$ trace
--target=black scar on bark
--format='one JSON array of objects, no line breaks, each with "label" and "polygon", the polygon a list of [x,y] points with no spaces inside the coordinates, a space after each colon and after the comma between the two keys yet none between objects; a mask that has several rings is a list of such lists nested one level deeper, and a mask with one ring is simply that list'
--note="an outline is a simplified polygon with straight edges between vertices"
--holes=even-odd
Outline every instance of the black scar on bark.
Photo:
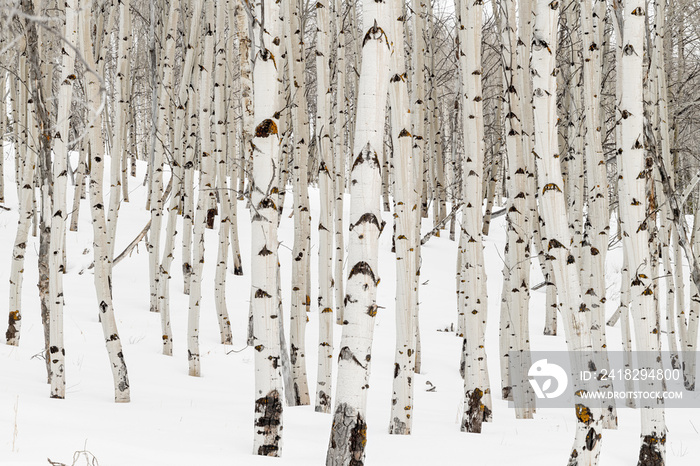
[{"label": "black scar on bark", "polygon": [[257,289],[255,293],[255,298],[271,298],[272,296],[268,293],[265,291],[261,289]]},{"label": "black scar on bark", "polygon": [[360,363],[360,362],[353,353],[347,345],[340,350],[339,356],[339,360],[351,360],[364,369],[368,368]]},{"label": "black scar on bark", "polygon": [[324,391],[320,390],[318,394],[317,406],[315,407],[315,411],[318,412],[327,412],[328,408],[330,405],[330,397]]},{"label": "black scar on bark", "polygon": [[483,390],[476,388],[470,392],[467,397],[467,407],[465,411],[465,415],[461,430],[465,432],[480,433],[484,416],[483,405],[481,401],[483,396]]},{"label": "black scar on bark", "polygon": [[280,437],[277,432],[281,429],[282,404],[278,390],[272,390],[264,397],[258,398],[255,402],[255,412],[262,415],[256,419],[255,423],[256,427],[261,428],[258,433],[263,434],[266,438],[267,443],[259,447],[258,451],[258,455],[267,456],[276,456],[279,449],[279,443]]},{"label": "black scar on bark", "polygon": [[365,261],[360,261],[354,265],[350,272],[348,276],[349,281],[354,275],[358,274],[362,274],[366,275],[372,279],[376,286],[377,281],[374,273],[369,265]]},{"label": "black scar on bark", "polygon": [[367,438],[367,425],[361,414],[357,413],[355,409],[346,403],[341,403],[336,408],[332,425],[330,444],[326,465],[329,466],[339,466],[343,465],[356,466],[364,466],[364,454]]},{"label": "black scar on bark", "polygon": [[597,434],[594,428],[590,428],[586,436],[586,448],[590,451],[592,451],[595,446],[600,438],[601,438],[601,434]]},{"label": "black scar on bark", "polygon": [[214,227],[214,221],[216,214],[216,209],[208,209],[207,213],[206,224],[207,229],[213,229]]},{"label": "black scar on bark", "polygon": [[351,231],[356,227],[365,222],[374,224],[380,231],[383,229],[383,225],[381,225],[377,218],[375,214],[367,212],[363,214],[358,220],[358,221],[353,224],[349,225],[349,230]]},{"label": "black scar on bark", "polygon": [[651,435],[646,435],[644,436],[640,450],[638,466],[664,466],[664,461],[660,451],[659,446],[665,444],[666,436],[658,437],[654,431]]},{"label": "black scar on bark", "polygon": [[278,134],[277,126],[274,121],[270,119],[266,119],[257,126],[255,130],[255,137],[265,138],[273,134]]},{"label": "black scar on bark", "polygon": [[258,253],[259,256],[267,256],[272,254],[272,251],[269,250],[265,244],[263,247]]}]

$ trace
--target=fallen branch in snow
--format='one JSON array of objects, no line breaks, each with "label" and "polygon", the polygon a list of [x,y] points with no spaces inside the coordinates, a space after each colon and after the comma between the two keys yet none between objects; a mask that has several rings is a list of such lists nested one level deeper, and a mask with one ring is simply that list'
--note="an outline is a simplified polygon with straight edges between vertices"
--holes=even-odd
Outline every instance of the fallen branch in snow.
[{"label": "fallen branch in snow", "polygon": [[624,306],[619,306],[618,308],[613,314],[607,322],[606,325],[610,327],[614,327],[619,319],[621,315],[622,310]]},{"label": "fallen branch in snow", "polygon": [[[145,236],[149,230],[151,225],[151,220],[149,220],[145,226],[129,245],[112,261],[112,267],[116,266],[119,262],[127,256]],[[173,177],[171,177],[161,200],[164,205],[172,189],[173,181]]]},{"label": "fallen branch in snow", "polygon": [[146,234],[149,230],[151,225],[151,220],[149,220],[145,226],[141,231],[123,251],[114,259],[112,263],[112,267],[116,266],[121,260],[131,253],[131,252],[140,241],[144,238]]},{"label": "fallen branch in snow", "polygon": [[446,216],[430,231],[422,237],[420,244],[424,245],[430,238],[438,233],[440,229],[443,229],[447,222],[453,217],[454,217],[457,212],[462,205],[461,202],[454,205],[450,213]]},{"label": "fallen branch in snow", "polygon": [[504,208],[491,214],[491,219],[499,217],[506,214],[507,208]]}]

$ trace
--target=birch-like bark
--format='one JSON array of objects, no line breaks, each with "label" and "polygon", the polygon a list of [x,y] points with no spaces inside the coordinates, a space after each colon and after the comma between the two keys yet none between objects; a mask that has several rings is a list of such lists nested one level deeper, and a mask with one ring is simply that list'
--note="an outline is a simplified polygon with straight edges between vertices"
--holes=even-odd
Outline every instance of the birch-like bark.
[{"label": "birch-like bark", "polygon": [[214,214],[212,206],[215,206],[215,174],[216,162],[210,136],[211,132],[212,94],[213,77],[212,68],[214,57],[214,31],[215,27],[213,5],[205,2],[204,19],[202,26],[204,33],[203,56],[202,60],[203,66],[199,67],[199,83],[199,104],[198,108],[201,152],[199,193],[197,203],[193,233],[194,241],[193,268],[190,283],[188,327],[188,346],[189,374],[193,376],[201,376],[199,345],[199,322],[202,294],[201,289],[205,247],[205,229],[209,220]]},{"label": "birch-like bark", "polygon": [[[304,31],[301,15],[301,4],[297,1],[284,3],[285,14],[290,21],[284,25],[289,28],[287,39],[287,52],[290,62],[289,71],[291,75],[288,80],[293,83],[292,96],[292,125],[294,129],[294,143],[292,175],[293,179],[293,211],[295,232],[292,269],[293,273],[292,284],[290,323],[290,357],[295,394],[295,399],[298,405],[306,405],[310,403],[306,364],[305,330],[307,321],[306,302],[302,288],[306,286],[297,274],[301,274],[305,255],[303,236],[303,230],[310,220],[308,209],[308,194],[306,182],[306,175],[310,135],[306,96],[304,70],[305,66]],[[330,379],[329,388],[324,390],[318,381],[316,408],[325,404],[330,408]]]},{"label": "birch-like bark", "polygon": [[363,464],[367,437],[366,403],[375,317],[377,313],[376,288],[379,281],[378,270],[378,238],[385,224],[381,220],[380,203],[381,185],[380,162],[384,139],[385,105],[389,82],[386,72],[390,61],[390,41],[386,32],[391,33],[391,20],[388,5],[370,0],[364,0],[363,5],[363,25],[362,68],[358,90],[357,113],[354,148],[356,152],[351,169],[350,180],[351,205],[348,263],[350,267],[347,278],[344,319],[348,321],[343,328],[338,365],[337,398],[326,462],[327,466]]},{"label": "birch-like bark", "polygon": [[[605,274],[605,261],[608,246],[609,216],[607,170],[602,144],[601,109],[601,82],[602,64],[599,40],[599,29],[604,27],[604,2],[589,0],[584,0],[580,5],[580,35],[582,42],[583,64],[583,105],[585,132],[584,148],[587,208],[584,236],[582,247],[582,290],[587,303],[591,308],[591,327],[593,347],[600,357],[601,370],[610,371],[605,330],[605,309],[606,297]],[[603,400],[604,428],[617,428],[617,414],[614,399]],[[601,382],[606,392],[610,394],[611,385],[606,382]]]},{"label": "birch-like bark", "polygon": [[[528,171],[523,151],[522,118],[523,113],[522,98],[523,92],[520,74],[522,70],[518,65],[518,39],[516,27],[516,6],[514,1],[506,0],[501,4],[502,24],[502,59],[504,63],[504,104],[505,116],[506,152],[508,160],[508,184],[509,200],[507,210],[507,241],[505,253],[508,257],[508,265],[509,281],[504,283],[503,291],[508,297],[507,323],[502,323],[501,328],[510,333],[508,351],[521,353],[524,357],[524,364],[527,365],[529,350],[529,283],[531,228],[530,224],[531,216],[529,209]],[[532,418],[535,409],[533,393],[527,380],[523,377],[516,380],[509,374],[509,386],[516,403],[516,418]]]},{"label": "birch-like bark", "polygon": [[69,0],[65,6],[65,17],[64,36],[67,42],[63,48],[65,52],[62,56],[56,134],[54,138],[53,197],[50,246],[51,244],[49,288],[51,306],[50,315],[50,363],[51,398],[65,398],[65,352],[63,338],[63,274],[65,270],[63,261],[65,225],[67,216],[66,207],[66,198],[69,122],[73,88],[75,61],[75,47],[77,43],[77,0]]},{"label": "birch-like bark", "polygon": [[187,41],[187,47],[178,96],[179,104],[177,109],[176,118],[187,108],[187,115],[179,117],[185,119],[184,160],[184,169],[182,194],[183,200],[183,232],[182,255],[183,290],[186,295],[190,293],[193,268],[192,258],[193,236],[193,229],[195,212],[194,195],[195,147],[198,133],[198,123],[199,93],[190,87],[190,83],[196,83],[199,75],[199,46],[201,34],[201,19],[204,0],[192,0],[190,5],[191,15],[189,19],[189,33]]},{"label": "birch-like bark", "polygon": [[219,242],[215,276],[215,303],[222,344],[232,344],[233,339],[226,302],[226,275],[229,249],[231,222],[231,200],[227,180],[227,161],[226,153],[227,119],[225,79],[226,75],[226,46],[225,35],[226,3],[220,0],[216,5],[215,45],[214,80],[214,108],[213,117],[215,142],[212,155],[215,159],[216,167],[216,186],[220,204]]},{"label": "birch-like bark", "polygon": [[484,132],[483,123],[481,45],[483,5],[479,2],[455,1],[455,9],[458,13],[460,84],[460,98],[462,110],[462,126],[465,150],[463,166],[462,185],[463,200],[460,245],[461,287],[459,314],[459,334],[463,338],[464,382],[464,409],[460,430],[467,432],[481,432],[482,422],[491,420],[490,389],[486,365],[485,340],[485,329],[487,316],[486,279],[483,256],[482,233],[483,216],[482,211],[484,150],[483,136]]},{"label": "birch-like bark", "polygon": [[[579,277],[578,264],[568,245],[572,245],[568,226],[560,219],[567,218],[566,205],[562,189],[563,183],[557,143],[556,82],[556,31],[559,15],[558,4],[542,0],[536,1],[532,47],[531,70],[533,78],[533,99],[535,142],[533,151],[537,164],[537,174],[542,216],[544,221],[544,235],[547,242],[547,258],[552,264],[554,279],[561,303],[561,313],[574,370],[579,370],[594,362],[587,358],[585,351],[591,351],[590,311],[583,302]],[[576,398],[576,433],[568,465],[597,465],[601,444],[601,410],[579,395]],[[588,389],[584,386],[575,388]]]},{"label": "birch-like bark", "polygon": [[111,248],[110,254],[114,258],[114,252],[119,204],[121,199],[128,200],[128,192],[126,188],[127,132],[129,105],[130,107],[129,86],[130,77],[131,19],[129,0],[122,0],[119,4],[119,21],[117,29],[117,42],[116,99],[113,138],[110,173],[110,194],[108,215],[107,219]]},{"label": "birch-like bark", "polygon": [[[21,293],[23,284],[25,255],[29,230],[31,226],[33,210],[32,205],[34,179],[37,160],[37,152],[25,150],[26,157],[22,159],[21,172],[21,177],[18,177],[19,199],[19,217],[17,231],[15,236],[10,274],[8,327],[5,336],[8,345],[18,346],[20,336],[22,313]],[[15,101],[18,107],[26,107],[26,101],[21,101],[19,96]],[[15,147],[26,147],[19,139],[15,139]],[[20,125],[16,119],[13,123],[18,133]],[[23,114],[18,109],[18,114]]]},{"label": "birch-like bark", "polygon": [[227,142],[226,161],[228,169],[229,183],[229,196],[231,200],[230,208],[231,228],[230,237],[233,259],[233,274],[239,276],[243,275],[243,269],[241,257],[239,235],[238,231],[237,202],[236,188],[240,170],[241,141],[238,135],[237,106],[238,96],[240,92],[239,80],[235,79],[234,70],[237,62],[235,58],[237,36],[234,30],[237,23],[237,10],[238,2],[234,0],[227,0],[228,29],[225,48],[226,56],[226,61],[229,65],[226,69],[226,86],[228,96],[227,119]]},{"label": "birch-like bark", "polygon": [[[167,143],[169,139],[167,124],[173,92],[175,48],[177,36],[177,27],[180,10],[180,3],[172,1],[169,8],[167,28],[165,34],[165,42],[162,60],[162,77],[159,88],[158,96],[157,117],[155,122],[156,130],[151,136],[161,140],[155,142],[151,167],[151,190],[150,207],[151,225],[148,244],[149,260],[150,295],[150,310],[158,313],[158,296],[161,278],[160,269],[161,229],[163,214],[163,203],[162,199],[163,183],[163,166],[166,146],[172,150],[172,145]],[[202,140],[209,138],[205,136]]]},{"label": "birch-like bark", "polygon": [[252,259],[251,269],[252,303],[254,320],[253,333],[255,356],[255,419],[254,454],[266,456],[279,456],[281,451],[283,398],[282,391],[279,326],[275,319],[282,317],[278,314],[277,283],[277,256],[278,246],[277,231],[278,201],[277,172],[280,138],[278,130],[277,96],[279,83],[277,66],[282,64],[282,58],[278,55],[280,42],[279,5],[269,0],[256,4],[253,38],[255,42],[254,83],[254,114],[257,125],[255,129],[251,191]]},{"label": "birch-like bark", "polygon": [[411,127],[411,117],[404,46],[404,27],[405,17],[401,0],[394,0],[390,3],[391,13],[391,36],[393,40],[393,49],[391,54],[389,88],[391,112],[391,134],[394,152],[394,216],[396,228],[396,297],[395,302],[396,324],[396,342],[392,400],[389,433],[407,435],[411,433],[413,420],[413,383],[415,367],[415,343],[413,307],[415,300],[414,294],[415,256],[410,249],[415,248],[416,239],[412,212],[419,199],[414,196],[413,152],[411,135],[409,131]]},{"label": "birch-like bark", "polygon": [[318,294],[319,334],[316,411],[330,413],[331,409],[333,336],[333,265],[332,257],[333,251],[333,163],[330,126],[330,77],[329,68],[331,64],[330,41],[330,6],[327,0],[319,0],[316,4],[316,68],[317,96],[316,141],[319,157],[318,177],[320,204],[320,215],[318,227],[319,237],[319,290]]},{"label": "birch-like bark", "polygon": [[[105,147],[101,131],[101,113],[104,108],[104,89],[93,70],[96,70],[89,27],[80,28],[81,38],[81,53],[86,66],[88,120],[94,122],[89,130],[89,136],[92,158],[90,174],[90,198],[93,224],[94,272],[96,292],[101,321],[114,381],[116,402],[130,402],[130,391],[127,370],[117,329],[112,301],[111,278],[112,260],[104,210],[103,189],[104,154]],[[89,9],[80,9],[79,24],[90,24]]]},{"label": "birch-like bark", "polygon": [[343,268],[345,255],[343,211],[345,190],[346,152],[346,132],[348,124],[348,113],[346,99],[346,26],[342,0],[335,0],[335,8],[337,33],[336,68],[336,119],[334,145],[335,193],[334,213],[335,259],[334,277],[335,305],[336,323],[342,324],[344,309],[344,273]]},{"label": "birch-like bark", "polygon": [[[643,114],[643,64],[645,20],[645,3],[638,0],[627,0],[624,5],[624,18],[622,38],[622,55],[618,65],[623,83],[619,105],[619,115],[621,123],[621,139],[618,148],[618,159],[621,163],[624,189],[619,193],[624,219],[623,241],[629,257],[631,304],[631,314],[634,322],[636,350],[657,353],[660,349],[659,330],[654,308],[654,297],[650,267],[649,236],[646,215],[646,157],[644,151]],[[666,431],[662,399],[655,407],[641,410],[641,444],[638,465],[664,464]]]}]

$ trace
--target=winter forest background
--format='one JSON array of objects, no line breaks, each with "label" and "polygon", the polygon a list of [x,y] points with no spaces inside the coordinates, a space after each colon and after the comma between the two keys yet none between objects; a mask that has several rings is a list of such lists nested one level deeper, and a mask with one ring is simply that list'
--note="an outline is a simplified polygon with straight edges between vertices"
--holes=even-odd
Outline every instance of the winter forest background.
[{"label": "winter forest background", "polygon": [[0,0],[0,264],[0,302],[6,303],[5,344],[0,346],[0,464],[234,464],[345,465],[441,464],[696,465],[700,459],[698,409],[665,409],[663,402],[639,410],[582,396],[591,386],[575,387],[575,407],[539,410],[528,380],[508,366],[509,355],[538,350],[569,350],[573,367],[608,367],[607,351],[648,351],[665,355],[644,368],[677,368],[687,391],[695,391],[700,295],[700,160],[700,66],[697,3],[686,0],[456,0],[452,3],[415,0],[259,0]]}]

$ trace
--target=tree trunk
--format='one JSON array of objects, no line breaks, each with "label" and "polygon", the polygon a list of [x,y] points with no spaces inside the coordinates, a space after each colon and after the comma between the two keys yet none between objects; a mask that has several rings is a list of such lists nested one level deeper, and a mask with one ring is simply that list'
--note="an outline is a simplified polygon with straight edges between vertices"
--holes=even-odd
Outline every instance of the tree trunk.
[{"label": "tree trunk", "polygon": [[349,258],[350,270],[347,277],[344,318],[348,322],[343,328],[338,366],[337,398],[326,462],[327,466],[363,464],[367,435],[366,403],[375,317],[377,313],[376,292],[378,281],[378,238],[383,228],[380,207],[381,182],[380,163],[384,137],[383,131],[386,118],[386,99],[389,81],[386,74],[390,61],[389,42],[386,32],[391,31],[390,16],[387,5],[366,0],[363,6],[364,39],[362,49],[362,67],[358,92],[358,107],[354,147],[357,154],[354,158],[350,176],[351,205],[350,212]]},{"label": "tree trunk", "polygon": [[281,456],[283,398],[282,391],[279,326],[274,319],[281,318],[278,312],[277,283],[278,244],[277,233],[277,166],[279,162],[279,143],[277,103],[278,83],[275,59],[278,55],[281,27],[279,23],[279,5],[267,0],[256,6],[253,36],[257,51],[254,66],[254,114],[257,125],[255,129],[251,191],[252,261],[251,267],[252,303],[254,320],[253,335],[255,354],[255,432],[253,449],[254,454],[266,456]]}]

